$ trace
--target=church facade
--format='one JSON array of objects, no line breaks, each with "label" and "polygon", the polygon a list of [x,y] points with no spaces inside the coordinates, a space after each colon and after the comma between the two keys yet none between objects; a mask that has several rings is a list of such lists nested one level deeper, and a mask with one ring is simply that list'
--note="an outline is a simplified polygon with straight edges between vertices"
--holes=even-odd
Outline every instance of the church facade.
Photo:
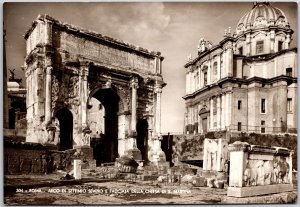
[{"label": "church facade", "polygon": [[268,134],[277,133],[297,133],[297,48],[290,47],[293,32],[286,17],[284,12],[268,3],[255,3],[252,9],[239,20],[235,32],[225,31],[224,39],[215,45],[205,39],[200,39],[198,47],[198,55],[195,59],[190,57],[185,66],[186,74],[186,93],[184,97],[185,103],[185,134],[192,134],[204,133],[212,131],[245,132],[264,133]]}]

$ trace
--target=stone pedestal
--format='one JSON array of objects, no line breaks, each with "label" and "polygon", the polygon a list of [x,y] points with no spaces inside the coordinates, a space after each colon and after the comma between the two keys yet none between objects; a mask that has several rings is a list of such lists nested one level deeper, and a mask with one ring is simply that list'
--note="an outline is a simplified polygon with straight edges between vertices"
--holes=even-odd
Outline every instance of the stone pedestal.
[{"label": "stone pedestal", "polygon": [[243,142],[236,142],[230,145],[229,144],[230,158],[230,170],[229,185],[227,193],[228,196],[237,197],[245,197],[269,194],[284,192],[293,190],[292,177],[291,179],[292,164],[290,160],[293,152],[285,148],[277,147],[269,147],[253,145]]},{"label": "stone pedestal", "polygon": [[77,149],[79,153],[81,153],[83,158],[86,159],[93,159],[93,149],[91,147],[87,146],[74,146],[74,149]]},{"label": "stone pedestal", "polygon": [[130,137],[127,140],[127,145],[128,147],[126,151],[125,150],[125,155],[126,155],[133,158],[134,160],[139,161],[137,160],[142,160],[142,156],[141,151],[137,148],[136,139],[136,133],[137,132],[133,131],[130,133]]},{"label": "stone pedestal", "polygon": [[91,147],[87,146],[74,146],[74,149],[76,149],[76,156],[81,159],[82,163],[81,162],[82,168],[83,169],[95,169],[96,165],[96,160],[94,160],[93,155],[93,149]]},{"label": "stone pedestal", "polygon": [[125,155],[127,155],[131,157],[135,160],[138,161],[142,160],[142,156],[140,150],[137,148],[131,148],[133,149],[126,150]]}]

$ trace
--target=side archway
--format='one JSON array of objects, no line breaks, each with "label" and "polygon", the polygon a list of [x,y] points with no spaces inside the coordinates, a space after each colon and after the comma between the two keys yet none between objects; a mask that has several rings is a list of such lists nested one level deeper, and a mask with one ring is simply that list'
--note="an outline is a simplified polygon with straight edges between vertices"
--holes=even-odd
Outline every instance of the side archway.
[{"label": "side archway", "polygon": [[73,116],[69,109],[68,109],[65,107],[60,109],[55,113],[55,117],[58,119],[59,123],[59,128],[60,132],[59,137],[60,138],[59,145],[59,150],[63,150],[72,149],[73,145]]}]

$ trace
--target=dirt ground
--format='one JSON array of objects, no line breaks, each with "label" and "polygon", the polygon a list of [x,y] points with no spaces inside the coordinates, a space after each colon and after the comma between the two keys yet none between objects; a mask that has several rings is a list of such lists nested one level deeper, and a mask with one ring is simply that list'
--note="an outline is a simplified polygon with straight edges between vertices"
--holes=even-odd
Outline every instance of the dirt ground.
[{"label": "dirt ground", "polygon": [[45,175],[5,176],[4,200],[4,204],[9,205],[98,205],[103,204],[110,205],[112,204],[117,205],[126,204],[130,205],[139,204],[205,204],[254,203],[286,203],[295,202],[297,195],[297,186],[294,187],[294,192],[277,194],[265,196],[261,196],[244,199],[231,198],[226,196],[226,189],[219,189],[204,187],[192,187],[188,185],[169,184],[159,183],[151,181],[133,181],[115,180],[91,178],[88,177],[78,181],[74,180],[60,180],[61,175],[57,174]]}]

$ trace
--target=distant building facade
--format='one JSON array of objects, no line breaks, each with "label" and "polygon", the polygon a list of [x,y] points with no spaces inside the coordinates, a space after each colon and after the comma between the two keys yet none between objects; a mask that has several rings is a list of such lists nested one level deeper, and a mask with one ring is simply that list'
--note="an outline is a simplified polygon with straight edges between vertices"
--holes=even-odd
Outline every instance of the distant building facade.
[{"label": "distant building facade", "polygon": [[186,93],[184,97],[185,101],[185,134],[195,134],[216,131],[268,133],[297,133],[297,48],[290,48],[291,39],[293,32],[285,15],[280,9],[274,7],[268,3],[255,3],[251,11],[245,14],[239,21],[235,32],[225,31],[224,39],[214,46],[208,41],[200,39],[198,47],[198,56],[194,59],[190,57],[185,67],[186,71]]},{"label": "distant building facade", "polygon": [[11,129],[18,129],[23,128],[21,129],[26,129],[26,89],[20,84],[22,80],[23,79],[19,79],[15,78],[15,75],[11,70],[11,74],[7,83],[7,91],[6,91],[8,98],[7,102],[4,104],[7,104],[9,110],[8,111],[8,128]]}]

